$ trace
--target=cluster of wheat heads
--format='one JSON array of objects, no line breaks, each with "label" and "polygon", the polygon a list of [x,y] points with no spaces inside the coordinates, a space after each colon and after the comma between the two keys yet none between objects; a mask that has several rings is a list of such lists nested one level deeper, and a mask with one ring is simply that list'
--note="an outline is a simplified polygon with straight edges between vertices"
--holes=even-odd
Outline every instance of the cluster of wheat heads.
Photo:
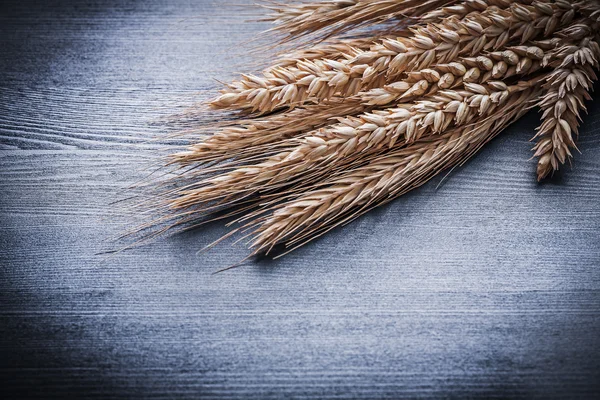
[{"label": "cluster of wheat heads", "polygon": [[176,184],[163,192],[157,207],[173,219],[166,226],[192,226],[214,218],[234,218],[232,232],[248,242],[252,255],[270,253],[277,244],[289,251],[334,228],[425,183],[438,173],[463,163],[497,134],[536,105],[542,110],[541,123],[534,137],[538,179],[543,179],[571,158],[581,114],[591,92],[600,55],[600,5],[598,1],[418,0],[323,0],[293,4],[269,3],[265,5],[279,42],[296,46],[258,75],[245,74],[225,87],[209,105],[230,117],[220,124],[211,126],[213,133],[171,156],[168,163],[180,171]]}]

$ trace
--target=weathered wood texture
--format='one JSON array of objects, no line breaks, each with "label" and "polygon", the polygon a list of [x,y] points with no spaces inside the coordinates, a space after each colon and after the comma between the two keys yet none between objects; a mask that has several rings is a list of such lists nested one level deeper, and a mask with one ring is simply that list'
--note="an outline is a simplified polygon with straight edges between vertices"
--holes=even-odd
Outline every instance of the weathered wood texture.
[{"label": "weathered wood texture", "polygon": [[218,224],[107,258],[93,255],[129,221],[108,204],[122,196],[117,190],[143,176],[140,168],[154,156],[156,145],[146,139],[165,130],[155,120],[208,95],[205,91],[218,87],[212,78],[228,79],[251,59],[231,56],[241,42],[251,38],[265,26],[242,23],[245,16],[206,1],[64,1],[41,2],[3,1],[0,23],[0,362],[4,398],[77,394],[89,397],[220,398],[590,398],[600,395],[600,100],[589,107],[574,165],[544,184],[536,185],[529,141],[539,116],[530,114],[439,185],[441,178],[278,261],[263,261],[214,277],[210,273],[245,256],[244,248],[224,245],[197,257],[196,251],[226,231]]}]

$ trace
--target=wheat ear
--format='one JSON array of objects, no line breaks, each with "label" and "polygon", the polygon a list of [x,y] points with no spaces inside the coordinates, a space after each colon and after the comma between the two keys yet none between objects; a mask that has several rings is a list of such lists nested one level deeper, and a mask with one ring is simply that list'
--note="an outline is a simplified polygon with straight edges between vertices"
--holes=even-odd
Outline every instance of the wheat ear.
[{"label": "wheat ear", "polygon": [[273,67],[265,71],[263,77],[244,75],[242,80],[234,82],[216,99],[211,102],[213,108],[240,108],[263,112],[268,112],[281,107],[293,107],[303,104],[309,99],[316,101],[330,98],[335,95],[344,97],[353,95],[362,90],[380,86],[395,81],[402,72],[427,68],[436,63],[450,63],[460,55],[474,55],[485,49],[498,49],[511,40],[527,41],[544,32],[548,34],[560,24],[566,24],[573,18],[574,10],[570,3],[562,0],[556,3],[534,2],[532,7],[514,3],[507,11],[492,6],[479,14],[471,14],[463,20],[452,17],[445,19],[440,23],[415,28],[413,38],[385,39],[371,49],[356,56],[337,60],[299,60],[294,67]]},{"label": "wheat ear", "polygon": [[185,151],[175,153],[170,156],[171,161],[184,165],[189,165],[196,163],[218,162],[234,157],[244,159],[248,157],[267,153],[281,143],[288,143],[284,140],[301,136],[314,130],[330,124],[342,115],[352,115],[372,108],[361,104],[356,100],[349,100],[343,101],[329,101],[321,104],[309,105],[286,112],[249,119],[240,119],[228,126],[216,129],[215,133],[203,139],[199,142],[188,146]]},{"label": "wheat ear", "polygon": [[[545,92],[539,104],[543,112],[542,121],[535,138],[539,139],[534,148],[535,156],[539,158],[537,169],[538,180],[541,180],[573,156],[569,148],[576,148],[573,135],[577,135],[581,110],[586,111],[584,102],[591,99],[590,92],[592,88],[593,81],[598,80],[593,68],[598,68],[598,61],[600,57],[600,47],[593,37],[585,37],[576,44],[562,46],[558,52],[561,58],[560,63],[548,78],[544,86]],[[582,25],[576,25],[566,31],[570,38],[577,38],[590,33],[589,27]]]},{"label": "wheat ear", "polygon": [[407,147],[379,157],[369,164],[350,171],[323,183],[318,184],[316,188],[278,206],[270,215],[258,217],[243,228],[256,228],[252,231],[253,239],[250,246],[254,248],[253,254],[270,251],[275,244],[284,243],[289,246],[301,245],[315,237],[371,209],[403,194],[423,184],[440,171],[464,161],[527,109],[529,102],[537,96],[538,91],[535,87],[512,96],[510,100],[491,117],[483,118],[476,124],[454,129],[440,136],[431,137]]},{"label": "wheat ear", "polygon": [[195,163],[218,162],[235,157],[241,162],[250,157],[254,157],[260,154],[266,155],[283,141],[290,138],[309,135],[309,131],[331,124],[333,119],[337,119],[342,115],[347,117],[367,112],[375,106],[386,105],[396,101],[405,101],[425,95],[430,96],[441,90],[460,87],[465,83],[485,83],[492,79],[503,79],[535,72],[540,69],[542,57],[550,60],[551,56],[536,46],[515,46],[506,50],[493,52],[485,56],[465,58],[461,61],[438,65],[433,68],[408,73],[405,79],[386,86],[368,91],[342,101],[330,101],[315,105],[309,105],[286,112],[254,119],[242,119],[216,130],[214,134],[178,153],[171,156],[173,161],[185,165]]}]

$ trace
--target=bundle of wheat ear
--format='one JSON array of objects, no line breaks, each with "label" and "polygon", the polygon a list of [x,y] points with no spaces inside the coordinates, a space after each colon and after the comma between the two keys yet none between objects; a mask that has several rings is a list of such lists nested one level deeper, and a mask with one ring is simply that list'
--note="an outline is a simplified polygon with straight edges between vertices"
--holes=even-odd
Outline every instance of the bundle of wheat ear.
[{"label": "bundle of wheat ear", "polygon": [[246,75],[227,85],[209,106],[223,111],[223,122],[203,127],[213,131],[170,157],[168,164],[180,172],[161,194],[157,206],[164,229],[190,228],[209,220],[229,218],[234,227],[228,237],[235,233],[250,247],[250,255],[275,253],[279,256],[427,182],[432,177],[465,161],[505,128],[535,106],[541,109],[541,123],[534,136],[533,154],[537,159],[537,179],[545,178],[571,158],[585,101],[589,100],[600,58],[600,5],[598,1],[418,0],[327,0],[294,4],[269,3],[265,6],[279,44],[297,48],[285,54],[259,75]]}]

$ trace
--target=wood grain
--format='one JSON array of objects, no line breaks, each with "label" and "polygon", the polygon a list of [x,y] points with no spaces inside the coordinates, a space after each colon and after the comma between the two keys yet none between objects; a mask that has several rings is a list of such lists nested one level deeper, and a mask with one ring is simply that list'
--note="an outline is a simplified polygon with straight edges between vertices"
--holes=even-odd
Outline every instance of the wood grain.
[{"label": "wood grain", "polygon": [[160,119],[206,97],[219,86],[212,78],[229,79],[253,59],[239,51],[240,42],[253,38],[265,25],[243,23],[247,15],[207,1],[88,1],[4,2],[0,20],[0,363],[5,398],[32,397],[254,398],[259,399],[300,398],[592,398],[600,395],[600,164],[600,101],[590,105],[573,165],[543,184],[536,184],[529,142],[539,115],[529,114],[461,168],[279,260],[258,260],[243,268],[211,277],[210,272],[243,258],[246,249],[225,244],[199,256],[195,252],[227,231],[219,223],[110,257],[94,255],[109,246],[105,241],[135,222],[111,203],[126,195],[121,189],[146,175],[143,169],[155,158],[160,144],[150,140],[167,132]]}]

